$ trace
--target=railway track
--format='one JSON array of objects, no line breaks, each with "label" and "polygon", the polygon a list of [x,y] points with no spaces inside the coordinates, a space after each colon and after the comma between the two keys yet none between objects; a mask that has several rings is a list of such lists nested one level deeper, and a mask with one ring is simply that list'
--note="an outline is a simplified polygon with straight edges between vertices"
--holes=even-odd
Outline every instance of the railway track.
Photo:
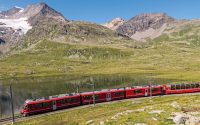
[{"label": "railway track", "polygon": [[[13,119],[13,117],[7,117],[9,118],[0,119],[0,123],[9,122],[7,121],[11,122]],[[15,117],[16,120],[22,118],[24,116],[18,115],[16,116]]]},{"label": "railway track", "polygon": [[[89,104],[91,105],[86,105],[75,107],[70,108],[61,110],[53,111],[54,112],[49,112],[42,114],[33,115],[28,117],[24,117],[21,115],[16,115],[15,118],[15,122],[26,121],[24,120],[29,120],[41,117],[52,115],[58,114],[63,112],[70,111],[78,109],[88,108],[89,107],[93,107],[92,105],[94,104]],[[98,103],[95,105],[100,105],[114,103],[127,101],[132,100],[140,100],[146,98],[160,98],[172,96],[180,96],[187,95],[185,96],[196,95],[200,95],[200,93],[187,93],[185,94],[178,94],[166,95],[154,96],[150,97],[134,98],[120,100],[110,101],[111,102]],[[0,125],[4,125],[12,123],[12,117],[7,117],[9,118],[0,119]]]}]

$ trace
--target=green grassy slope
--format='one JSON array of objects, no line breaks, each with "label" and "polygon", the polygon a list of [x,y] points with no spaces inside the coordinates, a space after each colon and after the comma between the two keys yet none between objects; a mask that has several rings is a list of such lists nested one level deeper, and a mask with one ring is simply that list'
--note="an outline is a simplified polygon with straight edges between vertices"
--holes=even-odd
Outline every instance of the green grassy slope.
[{"label": "green grassy slope", "polygon": [[32,48],[20,52],[1,59],[0,66],[0,78],[13,77],[21,77],[40,76],[63,75],[78,75],[82,76],[84,75],[107,74],[147,74],[151,73],[156,75],[153,77],[164,78],[168,78],[186,80],[198,81],[200,79],[199,74],[200,63],[199,56],[199,47],[195,47],[186,45],[179,45],[181,46],[174,45],[168,42],[152,42],[148,43],[147,47],[143,48],[139,48],[122,47],[110,45],[103,46],[97,45],[74,45],[65,43],[61,43],[44,40]]},{"label": "green grassy slope", "polygon": [[[173,79],[193,81],[200,81],[200,61],[199,57],[200,51],[199,43],[200,25],[182,25],[176,29],[166,29],[163,35],[153,40],[149,40],[148,42],[138,42],[119,36],[112,31],[100,26],[93,24],[78,22],[73,22],[68,24],[64,28],[68,31],[62,32],[56,29],[54,33],[50,32],[49,39],[45,38],[35,43],[30,44],[19,51],[15,51],[0,60],[0,79],[4,78],[23,77],[43,76],[62,75],[75,75],[83,76],[87,75],[116,74],[152,74],[151,76],[156,78]],[[34,38],[36,34],[32,31],[31,31],[28,38]]]}]

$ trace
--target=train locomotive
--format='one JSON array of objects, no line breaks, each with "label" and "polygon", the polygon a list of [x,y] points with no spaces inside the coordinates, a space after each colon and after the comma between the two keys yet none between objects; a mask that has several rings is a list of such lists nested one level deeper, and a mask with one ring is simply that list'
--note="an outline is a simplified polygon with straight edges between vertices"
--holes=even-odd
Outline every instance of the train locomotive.
[{"label": "train locomotive", "polygon": [[167,84],[162,85],[144,86],[127,87],[115,89],[110,89],[98,91],[90,92],[75,93],[69,94],[64,94],[53,96],[48,97],[50,98],[45,99],[45,98],[41,99],[31,100],[26,100],[23,106],[20,110],[20,113],[24,116],[26,116],[38,114],[46,112],[49,112],[61,109],[64,109],[77,106],[92,104],[93,102],[98,103],[106,102],[131,98],[135,98],[152,96],[165,95],[174,94],[178,94],[191,93],[200,92],[200,83],[186,83],[188,84],[182,83],[184,84],[173,84],[165,85]]}]

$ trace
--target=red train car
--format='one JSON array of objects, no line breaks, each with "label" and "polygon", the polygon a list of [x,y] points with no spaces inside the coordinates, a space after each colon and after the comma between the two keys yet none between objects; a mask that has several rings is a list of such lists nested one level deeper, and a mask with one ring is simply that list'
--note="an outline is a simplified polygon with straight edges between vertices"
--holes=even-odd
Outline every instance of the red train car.
[{"label": "red train car", "polygon": [[117,89],[111,89],[110,92],[111,96],[110,94],[111,98],[111,101],[116,100],[125,99],[126,97],[125,92],[125,88],[121,88]]},{"label": "red train car", "polygon": [[81,104],[80,101],[80,94],[76,94],[76,93],[74,94],[69,94],[54,96],[52,96],[47,99],[28,100],[25,103],[23,107],[20,112],[25,116],[27,116],[40,113],[51,111],[59,109],[71,107],[75,106],[79,106]]},{"label": "red train car", "polygon": [[[125,92],[124,88],[119,88],[121,89],[114,89],[108,90],[96,91],[94,92],[95,98],[95,102],[98,103],[103,102],[117,100],[126,98],[125,97]],[[93,102],[93,92],[83,92],[85,93],[81,93],[81,98],[82,104],[92,104]]]},{"label": "red train car", "polygon": [[163,91],[162,86],[158,85],[156,86],[152,86],[151,88],[148,86],[142,87],[138,86],[140,87],[127,87],[126,90],[126,98],[132,98],[141,97],[145,97],[150,96],[150,93],[152,93],[152,96],[159,95],[163,94]]},{"label": "red train car", "polygon": [[[93,92],[83,92],[85,93],[81,93],[81,100],[82,104],[89,104],[93,103]],[[107,91],[95,91],[94,93],[95,97],[95,101],[96,103],[108,101],[106,99]]]},{"label": "red train car", "polygon": [[74,93],[72,94],[65,94],[56,96],[50,97],[50,100],[52,100],[52,106],[53,110],[61,109],[75,106],[79,106],[81,103],[80,104],[81,98],[79,93]]},{"label": "red train car", "polygon": [[200,83],[189,83],[187,84],[175,84],[167,85],[163,85],[163,89],[165,92],[165,94],[178,94],[189,93],[200,92]]},{"label": "red train car", "polygon": [[27,116],[39,113],[48,112],[46,111],[51,111],[52,109],[52,101],[50,100],[41,99],[39,100],[34,100],[36,101],[30,100],[25,101],[25,103],[23,107],[20,112],[22,112],[20,113],[24,115],[22,116]]},{"label": "red train car", "polygon": [[[157,85],[156,86],[152,86],[151,90],[152,88],[151,92],[152,90],[152,96],[161,95],[164,93],[163,88],[163,86]],[[150,88],[149,90],[149,96],[150,94]]]},{"label": "red train car", "polygon": [[148,96],[149,87],[127,87],[126,90],[126,98],[143,97]]}]

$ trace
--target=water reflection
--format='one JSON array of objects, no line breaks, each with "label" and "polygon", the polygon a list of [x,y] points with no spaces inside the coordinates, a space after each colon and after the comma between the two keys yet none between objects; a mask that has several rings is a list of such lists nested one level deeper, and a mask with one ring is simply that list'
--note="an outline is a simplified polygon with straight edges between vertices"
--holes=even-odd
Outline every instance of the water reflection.
[{"label": "water reflection", "polygon": [[12,83],[15,113],[19,112],[19,109],[23,104],[26,99],[31,99],[43,97],[47,97],[51,95],[55,95],[58,94],[76,92],[77,90],[78,85],[79,87],[79,91],[91,91],[92,87],[87,84],[92,82],[95,83],[95,89],[98,90],[110,88],[116,88],[128,86],[143,85],[149,84],[150,82],[154,84],[158,84],[167,83],[177,80],[150,79],[147,75],[136,75],[115,75],[113,76],[97,76],[89,77],[77,78],[62,76],[52,77],[38,78],[16,79],[9,79],[0,81],[0,118],[2,117],[6,117],[11,116],[11,106],[10,101],[9,84]]}]

